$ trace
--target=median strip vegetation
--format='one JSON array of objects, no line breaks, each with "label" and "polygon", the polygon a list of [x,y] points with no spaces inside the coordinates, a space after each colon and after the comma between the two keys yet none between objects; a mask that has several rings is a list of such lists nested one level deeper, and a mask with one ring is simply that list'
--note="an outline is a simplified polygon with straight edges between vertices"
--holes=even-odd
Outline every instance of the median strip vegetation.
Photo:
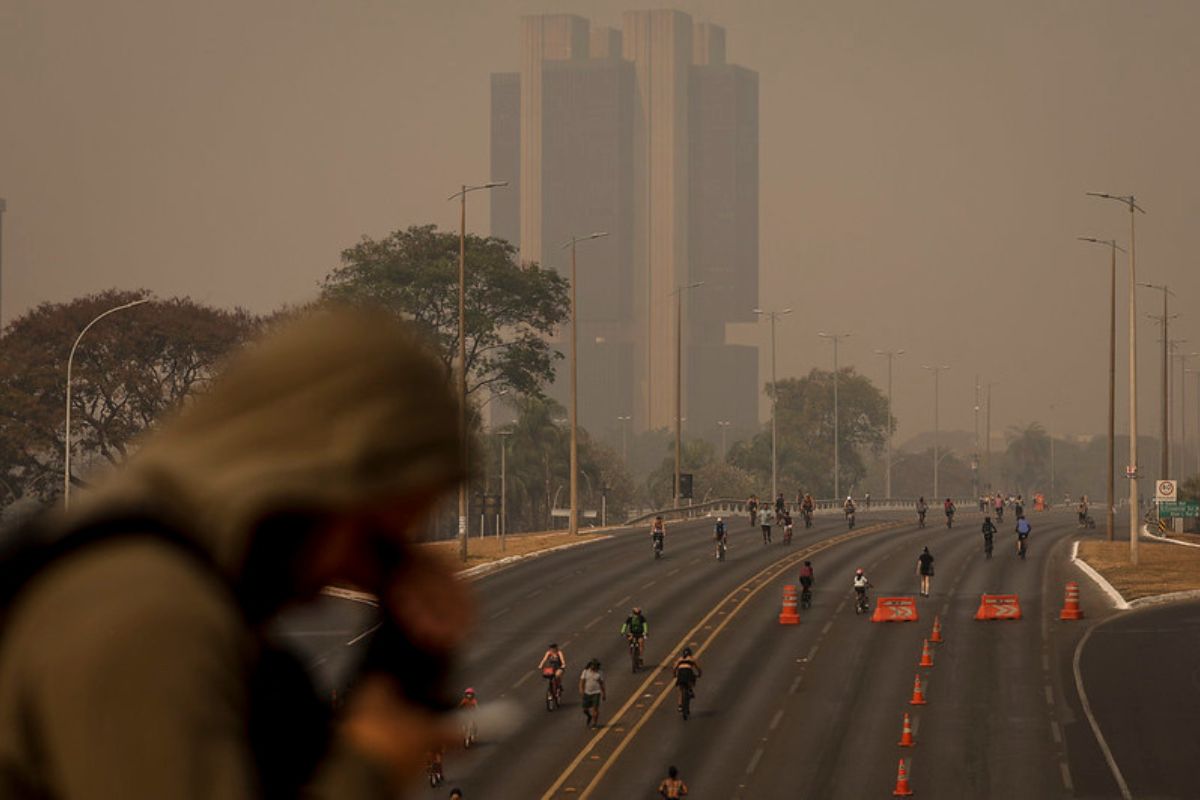
[{"label": "median strip vegetation", "polygon": [[1085,561],[1105,578],[1127,601],[1175,592],[1200,590],[1200,549],[1142,540],[1139,544],[1139,563],[1136,567],[1129,563],[1129,542],[1083,541],[1079,543],[1078,558]]}]

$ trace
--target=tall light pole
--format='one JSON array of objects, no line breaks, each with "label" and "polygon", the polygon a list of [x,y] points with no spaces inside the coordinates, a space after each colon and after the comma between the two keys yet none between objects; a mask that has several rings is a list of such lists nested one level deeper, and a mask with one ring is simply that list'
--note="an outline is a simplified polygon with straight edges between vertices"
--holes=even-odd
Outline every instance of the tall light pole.
[{"label": "tall light pole", "polygon": [[[1186,382],[1186,374],[1198,375],[1197,386],[1196,421],[1196,427],[1198,442],[1195,449],[1196,457],[1196,470],[1195,474],[1200,475],[1200,370],[1185,368],[1185,375],[1184,379]],[[1187,414],[1186,405],[1180,413]]]},{"label": "tall light pole", "polygon": [[851,333],[835,333],[819,332],[818,336],[833,341],[833,355],[834,419],[834,497],[840,500],[840,452],[838,380],[838,346],[841,339],[849,337]]},{"label": "tall light pole", "polygon": [[74,342],[69,353],[66,374],[66,393],[64,443],[64,491],[63,495],[64,509],[69,507],[70,495],[71,458],[72,454],[71,443],[71,406],[73,358],[77,348],[84,335],[100,320],[117,312],[150,302],[149,298],[144,298],[111,308],[103,312],[90,321],[80,332]]},{"label": "tall light pole", "polygon": [[939,481],[939,420],[940,386],[940,373],[951,368],[947,365],[922,365],[922,368],[931,371],[935,379],[934,423],[935,427],[934,434],[933,497],[940,500]]},{"label": "tall light pole", "polygon": [[1168,297],[1174,295],[1167,285],[1158,285],[1139,281],[1138,286],[1163,291],[1163,309],[1161,315],[1146,315],[1160,323],[1162,339],[1161,398],[1161,424],[1160,479],[1170,478],[1169,441],[1170,432],[1169,425],[1169,320],[1172,316],[1168,312]]},{"label": "tall light pole", "polygon": [[1050,470],[1049,491],[1052,504],[1055,497],[1055,469],[1054,418],[1055,404],[1051,403],[1049,407],[1050,414],[1048,428],[1050,451]]},{"label": "tall light pole", "polygon": [[[463,466],[468,475],[469,449],[468,407],[465,302],[466,291],[465,264],[466,242],[466,199],[468,194],[474,191],[506,187],[508,181],[494,181],[478,185],[462,185],[459,191],[449,196],[447,200],[460,199],[460,229],[458,307],[458,372],[460,412],[459,418]],[[465,563],[468,555],[468,503],[469,477],[465,477],[459,486],[458,523],[459,557]]]},{"label": "tall light pole", "polygon": [[886,357],[888,361],[888,412],[887,427],[885,495],[888,499],[892,498],[892,400],[892,389],[893,367],[894,358],[905,353],[903,349],[897,350],[875,350],[876,354]]},{"label": "tall light pole", "polygon": [[673,495],[673,507],[678,508],[680,504],[682,417],[682,301],[684,292],[701,286],[704,282],[701,281],[677,286],[672,294],[676,299],[676,343],[675,366],[675,439]]},{"label": "tall light pole", "polygon": [[731,424],[731,421],[719,420],[716,423],[720,431],[721,437],[721,459],[724,463],[727,454],[726,437],[727,431]]},{"label": "tall light pole", "polygon": [[1129,412],[1129,463],[1126,469],[1126,475],[1130,482],[1129,503],[1130,561],[1135,566],[1138,562],[1138,528],[1140,513],[1138,505],[1137,465],[1137,405],[1136,300],[1136,213],[1146,213],[1137,205],[1134,195],[1116,196],[1104,193],[1086,193],[1091,196],[1120,202],[1128,208],[1130,216],[1129,283]]},{"label": "tall light pole", "polygon": [[2,304],[3,294],[2,290],[3,274],[3,221],[7,206],[5,198],[0,198],[0,331],[3,327],[2,322]]},{"label": "tall light pole", "polygon": [[578,429],[577,400],[577,300],[576,247],[578,242],[597,239],[607,236],[607,232],[595,232],[584,236],[573,236],[563,245],[563,249],[570,248],[571,256],[570,279],[570,311],[571,315],[570,338],[570,506],[568,533],[578,534],[578,462],[577,433]]},{"label": "tall light pole", "polygon": [[498,431],[497,435],[500,441],[500,504],[501,508],[500,514],[499,534],[502,552],[506,549],[507,516],[506,467],[506,461],[507,439],[512,435],[512,431]]},{"label": "tall light pole", "polygon": [[632,419],[632,415],[621,415],[616,418],[620,425],[621,429],[622,459],[628,466],[627,441],[627,431]]},{"label": "tall light pole", "polygon": [[1107,477],[1106,490],[1106,525],[1108,542],[1114,540],[1114,532],[1115,499],[1114,495],[1115,479],[1115,364],[1116,342],[1116,265],[1115,254],[1117,250],[1125,251],[1113,240],[1102,240],[1092,237],[1077,237],[1082,241],[1107,246],[1110,250],[1110,305],[1109,348],[1108,425]]},{"label": "tall light pole", "polygon": [[1178,453],[1179,478],[1183,480],[1187,469],[1188,444],[1187,431],[1186,376],[1188,372],[1187,361],[1200,355],[1197,351],[1190,353],[1177,353],[1176,357],[1180,363],[1180,400],[1179,413],[1181,432],[1180,446]]},{"label": "tall light pole", "polygon": [[789,307],[781,310],[766,310],[759,308],[752,309],[755,314],[770,321],[771,331],[771,375],[772,411],[771,502],[773,503],[777,495],[777,403],[778,399],[777,388],[776,361],[776,323],[781,316],[791,313],[793,309]]},{"label": "tall light pole", "polygon": [[979,445],[979,427],[980,393],[979,373],[975,374],[973,414],[974,420],[974,437],[972,463],[973,493],[976,499],[982,498],[979,485],[980,450]]},{"label": "tall light pole", "polygon": [[985,477],[989,490],[994,491],[991,458],[991,425],[990,425],[992,406],[992,395],[991,390],[993,386],[998,385],[999,382],[991,381],[986,384],[986,396],[987,394],[985,417],[985,457],[984,461],[985,469]]}]

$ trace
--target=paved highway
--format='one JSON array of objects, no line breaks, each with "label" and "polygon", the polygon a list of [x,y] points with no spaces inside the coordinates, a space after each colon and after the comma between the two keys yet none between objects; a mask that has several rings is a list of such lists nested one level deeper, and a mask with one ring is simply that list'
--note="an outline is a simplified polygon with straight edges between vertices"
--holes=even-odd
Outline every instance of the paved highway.
[{"label": "paved highway", "polygon": [[[1072,514],[1035,514],[1031,553],[1025,562],[1015,556],[1009,522],[1002,526],[993,560],[983,559],[978,514],[960,512],[957,526],[917,528],[910,512],[862,511],[852,539],[840,519],[818,517],[813,530],[798,529],[792,545],[765,545],[744,517],[731,520],[731,548],[724,564],[712,558],[711,519],[669,526],[665,558],[653,561],[646,530],[622,532],[605,541],[530,559],[476,581],[481,607],[480,624],[455,682],[476,687],[482,702],[510,700],[523,712],[515,734],[499,739],[483,736],[476,749],[446,757],[447,786],[460,785],[468,798],[637,797],[650,795],[670,763],[678,766],[696,797],[745,798],[891,796],[899,759],[904,756],[917,797],[1120,797],[1120,791],[1076,694],[1072,662],[1076,646],[1104,604],[1083,579],[1085,623],[1058,623],[1064,580],[1082,577],[1067,562],[1070,540],[1079,537]],[[370,624],[362,612],[334,601],[298,628],[324,666],[348,659],[346,644]],[[877,625],[854,614],[849,580],[857,566],[864,566],[874,585],[873,595],[915,596],[920,622]],[[665,667],[684,642],[698,651],[704,671],[690,721],[679,717]],[[609,688],[599,731],[586,730],[575,687],[579,669],[592,656],[603,661]],[[814,602],[797,627],[778,625],[782,585],[794,582],[801,558],[812,558],[817,578]],[[543,706],[544,687],[534,668],[549,641],[561,644],[569,660],[566,705],[552,713]],[[619,627],[634,603],[643,607],[651,623],[646,669],[632,675]],[[1025,619],[1015,622],[976,622],[973,618],[983,592],[1018,593]],[[926,544],[937,558],[931,598],[919,598],[915,558]],[[916,666],[935,614],[941,618],[945,642],[935,647],[933,668]],[[911,713],[917,745],[911,749],[897,747],[904,712]],[[914,677],[921,674],[928,705],[909,706]],[[1094,644],[1084,647],[1085,681],[1110,669],[1090,664]],[[446,791],[425,788],[412,797],[440,797]]]}]

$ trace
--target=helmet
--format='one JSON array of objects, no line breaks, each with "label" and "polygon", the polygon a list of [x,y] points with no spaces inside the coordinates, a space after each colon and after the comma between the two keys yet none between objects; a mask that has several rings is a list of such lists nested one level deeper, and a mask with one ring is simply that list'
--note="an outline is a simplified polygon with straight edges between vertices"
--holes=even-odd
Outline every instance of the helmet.
[{"label": "helmet", "polygon": [[635,606],[632,610],[633,615],[634,614],[639,614],[639,616],[642,612],[642,608]]},{"label": "helmet", "polygon": [[861,576],[865,574],[864,569],[860,567],[856,571],[856,576]]},{"label": "helmet", "polygon": [[557,644],[552,642],[548,645],[548,649],[553,650],[559,649]]},{"label": "helmet", "polygon": [[469,687],[464,690],[464,695],[472,698],[475,694],[475,689]]},{"label": "helmet", "polygon": [[719,523],[723,522],[723,518],[718,516],[717,521]]},{"label": "helmet", "polygon": [[692,655],[692,651],[690,647],[685,647],[682,652],[682,656],[686,657],[690,657]]}]

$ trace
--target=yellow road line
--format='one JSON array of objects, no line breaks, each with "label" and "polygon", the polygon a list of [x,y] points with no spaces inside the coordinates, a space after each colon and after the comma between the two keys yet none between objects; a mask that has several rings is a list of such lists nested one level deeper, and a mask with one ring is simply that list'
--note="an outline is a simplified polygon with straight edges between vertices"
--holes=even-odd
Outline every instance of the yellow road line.
[{"label": "yellow road line", "polygon": [[[659,665],[616,713],[606,727],[597,732],[543,795],[541,800],[551,800],[600,742],[611,732],[618,732],[618,722],[647,692],[676,656],[704,626],[740,593],[746,593],[708,635],[703,644],[694,648],[697,655],[701,654],[731,620],[763,588],[797,562],[833,546],[873,533],[903,525],[903,522],[881,523],[838,535],[822,542],[797,551],[764,568],[729,592],[681,639]],[[647,720],[674,688],[669,682],[628,732],[621,728],[624,738],[600,766],[598,772],[581,792],[571,788],[571,797],[587,798]]]}]

